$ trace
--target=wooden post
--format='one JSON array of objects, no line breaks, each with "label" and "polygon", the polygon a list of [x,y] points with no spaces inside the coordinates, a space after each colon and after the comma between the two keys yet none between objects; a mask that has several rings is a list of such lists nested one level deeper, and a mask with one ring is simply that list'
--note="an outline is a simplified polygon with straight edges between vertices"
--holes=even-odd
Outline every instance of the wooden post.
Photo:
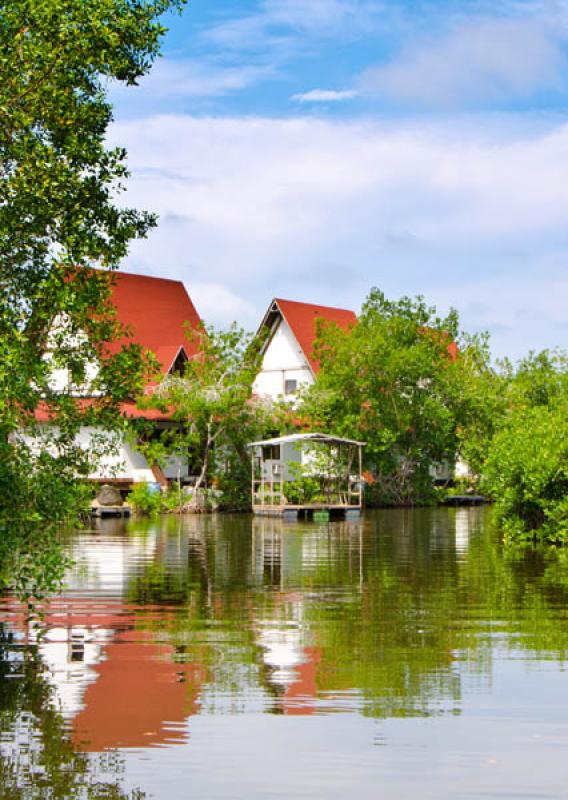
[{"label": "wooden post", "polygon": [[359,508],[362,509],[363,503],[363,495],[362,472],[362,446],[357,444],[358,450],[358,454],[359,476]]},{"label": "wooden post", "polygon": [[260,467],[261,471],[260,484],[260,505],[263,506],[265,505],[264,500],[265,478],[264,459],[263,449],[261,445]]}]

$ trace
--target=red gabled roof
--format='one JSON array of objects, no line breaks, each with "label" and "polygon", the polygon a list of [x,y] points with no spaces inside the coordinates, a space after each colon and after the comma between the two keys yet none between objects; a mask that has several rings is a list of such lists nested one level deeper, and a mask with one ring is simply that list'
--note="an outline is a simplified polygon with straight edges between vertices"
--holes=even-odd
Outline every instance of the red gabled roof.
[{"label": "red gabled roof", "polygon": [[168,372],[182,347],[189,357],[197,351],[197,343],[189,344],[186,335],[186,328],[195,329],[201,324],[201,320],[182,282],[168,279],[121,272],[112,274],[112,294],[111,301],[117,311],[118,320],[128,328],[129,337],[121,342],[111,346],[111,351],[118,348],[124,343],[129,341],[134,342],[153,352],[161,363],[163,372]]},{"label": "red gabled roof", "polygon": [[313,351],[317,332],[317,319],[337,324],[342,330],[347,330],[357,323],[356,313],[349,310],[281,299],[277,298],[272,303],[277,305],[283,317],[288,324],[314,372],[319,371],[319,363],[314,357]]},{"label": "red gabled roof", "polygon": [[[129,343],[136,343],[156,356],[164,375],[168,373],[182,350],[190,357],[198,351],[198,340],[189,343],[186,332],[200,328],[201,320],[182,282],[169,279],[119,272],[109,273],[111,284],[110,305],[116,309],[117,319],[126,329],[126,335],[119,340],[108,343],[107,351],[113,354]],[[132,419],[140,418],[158,421],[171,419],[171,415],[156,409],[138,409],[135,402],[121,403],[120,411],[123,415]],[[41,402],[34,415],[37,422],[50,422],[53,417],[53,410]],[[84,410],[93,404],[93,398],[77,398],[77,404]]]}]

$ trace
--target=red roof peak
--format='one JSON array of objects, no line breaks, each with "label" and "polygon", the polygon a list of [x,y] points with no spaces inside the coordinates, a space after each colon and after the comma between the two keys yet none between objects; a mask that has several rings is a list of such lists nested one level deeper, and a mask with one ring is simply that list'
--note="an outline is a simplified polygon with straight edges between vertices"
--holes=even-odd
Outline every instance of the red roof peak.
[{"label": "red roof peak", "polygon": [[183,285],[183,281],[176,279],[163,277],[161,276],[147,275],[120,270],[114,270],[107,273],[111,276],[123,277],[127,279],[134,279],[141,282],[150,281],[157,281],[161,283],[167,283]]},{"label": "red roof peak", "polygon": [[355,313],[350,310],[337,307],[308,303],[303,301],[289,300],[281,298],[274,298],[273,303],[277,303],[281,308],[285,307],[288,309],[297,308],[298,311],[303,311],[306,313],[313,312],[315,315],[322,311],[322,316],[325,317],[330,314],[338,313],[341,315],[347,315],[351,318],[355,319],[356,317]]},{"label": "red roof peak", "polygon": [[[339,308],[275,298],[271,304],[270,309],[277,307],[280,313],[289,326],[308,361],[313,372],[317,372],[319,368],[319,362],[314,358],[313,351],[317,333],[317,320],[323,320],[337,325],[345,331],[356,324],[357,318],[353,311]],[[270,316],[266,316],[265,323]]]},{"label": "red roof peak", "polygon": [[201,324],[201,320],[182,282],[171,279],[119,271],[111,274],[111,302],[116,308],[118,320],[126,327],[132,341],[153,352],[161,362],[163,371],[168,372],[181,347],[190,356],[196,351],[196,344],[189,345],[186,334],[186,328],[197,329]]}]

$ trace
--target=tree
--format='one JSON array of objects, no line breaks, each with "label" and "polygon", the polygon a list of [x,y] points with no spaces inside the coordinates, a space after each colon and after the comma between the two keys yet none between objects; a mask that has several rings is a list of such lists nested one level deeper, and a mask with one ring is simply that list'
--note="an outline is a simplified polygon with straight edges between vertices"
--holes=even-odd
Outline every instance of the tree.
[{"label": "tree", "polygon": [[303,410],[317,424],[334,433],[366,441],[365,462],[375,475],[375,501],[398,505],[425,501],[431,493],[430,468],[438,462],[454,461],[458,446],[457,433],[461,410],[460,389],[464,357],[455,344],[459,341],[458,319],[454,311],[442,318],[420,298],[390,302],[375,288],[369,295],[356,326],[347,332],[334,325],[321,325],[316,348],[321,367],[315,385],[308,390],[303,399]]},{"label": "tree", "polygon": [[208,326],[188,333],[189,343],[194,348],[197,341],[197,355],[187,361],[183,375],[169,375],[157,387],[151,396],[140,401],[141,407],[156,407],[169,414],[178,425],[164,432],[160,440],[139,445],[151,460],[166,461],[171,455],[188,456],[198,471],[192,500],[186,510],[198,508],[200,504],[200,489],[207,486],[208,478],[214,476],[233,506],[250,506],[250,453],[246,446],[255,437],[264,433],[265,427],[278,424],[275,418],[276,407],[253,395],[253,383],[260,369],[262,341],[234,325],[224,332]]},{"label": "tree", "polygon": [[[126,154],[122,148],[108,149],[106,136],[113,112],[106,93],[113,81],[133,85],[150,69],[165,29],[159,19],[166,10],[182,8],[182,0],[13,0],[0,6],[0,336],[0,527],[4,541],[9,530],[25,538],[36,522],[58,522],[74,509],[74,479],[88,469],[87,457],[73,444],[80,424],[116,424],[116,404],[140,386],[142,355],[134,345],[113,353],[104,345],[121,335],[109,304],[110,288],[106,270],[115,270],[133,238],[144,236],[155,223],[154,216],[116,204],[127,177]],[[25,428],[36,434],[38,410],[51,424],[51,439],[44,448],[29,447],[17,433]],[[103,366],[91,393],[100,399],[78,404],[73,388],[82,382],[94,358]],[[54,376],[62,371],[69,375],[70,386],[64,391],[54,391]],[[44,485],[56,476],[56,488]]]},{"label": "tree", "polygon": [[508,541],[542,541],[554,543],[568,543],[568,356],[561,352],[545,351],[527,356],[514,371],[508,364],[508,379],[505,393],[505,410],[497,422],[495,434],[488,444],[483,469],[483,484],[487,492],[494,497],[496,515]]}]

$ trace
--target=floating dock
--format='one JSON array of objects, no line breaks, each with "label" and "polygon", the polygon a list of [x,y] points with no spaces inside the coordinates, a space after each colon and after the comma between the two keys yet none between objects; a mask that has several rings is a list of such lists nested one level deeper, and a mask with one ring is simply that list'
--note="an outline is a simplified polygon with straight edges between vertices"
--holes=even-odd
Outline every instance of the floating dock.
[{"label": "floating dock", "polygon": [[91,516],[99,518],[110,517],[130,517],[132,512],[131,507],[127,504],[112,506],[102,506],[95,500],[91,505]]},{"label": "floating dock", "polygon": [[450,506],[479,506],[487,503],[488,501],[486,497],[479,495],[455,495],[446,498],[443,502],[443,505]]},{"label": "floating dock", "polygon": [[361,510],[358,506],[332,505],[315,505],[311,505],[291,506],[292,505],[280,506],[270,506],[254,507],[253,511],[256,516],[279,517],[285,521],[312,520],[315,522],[325,522],[331,519],[341,519],[350,520],[359,519],[361,515]]}]

